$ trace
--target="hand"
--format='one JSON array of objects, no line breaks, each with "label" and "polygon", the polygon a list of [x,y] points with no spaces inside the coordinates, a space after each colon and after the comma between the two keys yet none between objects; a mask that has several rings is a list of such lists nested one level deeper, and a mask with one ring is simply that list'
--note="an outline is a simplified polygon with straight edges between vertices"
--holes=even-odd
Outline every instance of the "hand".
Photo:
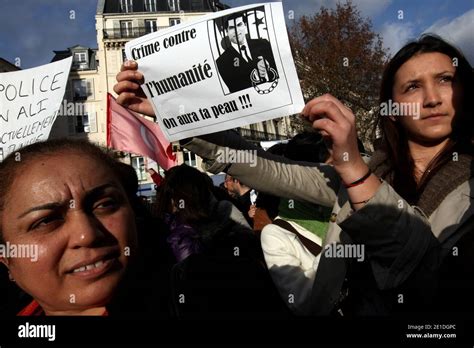
[{"label": "hand", "polygon": [[138,71],[138,64],[134,61],[128,60],[121,66],[121,70],[116,77],[118,83],[114,86],[114,90],[118,95],[116,101],[121,105],[133,111],[153,117],[156,117],[151,103],[147,98],[140,85],[144,83],[144,75]]},{"label": "hand", "polygon": [[255,206],[257,205],[251,205],[249,210],[248,213],[249,217],[253,219],[255,215],[257,207]]},{"label": "hand", "polygon": [[259,72],[259,76],[262,80],[267,81],[268,81],[267,71],[268,61],[265,61],[263,57],[261,56],[258,57],[259,60],[257,64],[258,72]]},{"label": "hand", "polygon": [[332,159],[332,163],[335,169],[340,175],[344,182],[349,183],[355,181],[366,173],[368,169],[363,160],[358,150],[357,141],[357,135],[355,123],[355,117],[350,109],[343,104],[337,99],[331,95],[327,94],[316,98],[307,103],[302,112],[302,116],[312,122],[312,127],[320,131],[325,141]]}]

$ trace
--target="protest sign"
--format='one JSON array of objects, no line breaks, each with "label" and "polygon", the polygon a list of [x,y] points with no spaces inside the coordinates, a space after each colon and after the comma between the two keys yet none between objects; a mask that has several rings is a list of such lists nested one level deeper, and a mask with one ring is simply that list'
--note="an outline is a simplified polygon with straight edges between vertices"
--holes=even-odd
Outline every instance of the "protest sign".
[{"label": "protest sign", "polygon": [[171,141],[242,126],[292,114],[302,110],[304,103],[291,52],[281,3],[266,3],[230,9],[204,16],[195,21],[181,24],[141,37],[126,44],[126,53],[128,58],[137,61],[139,69],[145,75],[145,83],[141,86],[152,103],[159,124],[166,137]]},{"label": "protest sign", "polygon": [[0,163],[9,154],[22,148],[23,146],[48,139],[50,132],[58,113],[65,91],[72,60],[71,57],[53,63],[30,69],[4,73],[0,73]]}]

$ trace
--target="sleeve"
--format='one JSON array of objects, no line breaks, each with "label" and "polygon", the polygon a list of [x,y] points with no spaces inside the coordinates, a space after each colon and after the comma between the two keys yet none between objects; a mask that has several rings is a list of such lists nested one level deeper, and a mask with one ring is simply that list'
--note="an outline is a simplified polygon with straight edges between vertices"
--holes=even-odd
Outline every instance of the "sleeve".
[{"label": "sleeve", "polygon": [[344,234],[348,234],[354,243],[363,245],[370,263],[379,290],[386,290],[399,287],[413,274],[421,270],[426,271],[430,269],[434,272],[437,264],[439,255],[436,251],[439,246],[439,242],[433,234],[428,220],[420,209],[410,205],[394,191],[392,187],[384,181],[372,199],[362,208],[341,221],[337,221]]},{"label": "sleeve", "polygon": [[[246,142],[236,131],[225,131],[183,141],[181,144],[204,159],[203,166],[205,170],[215,173],[225,171],[253,189],[286,198],[304,201],[331,207],[335,204],[340,183],[340,178],[331,166],[323,164],[292,161],[283,157],[270,154]],[[251,151],[248,157],[254,160],[247,163],[229,163],[227,154],[236,150],[246,150]]]}]

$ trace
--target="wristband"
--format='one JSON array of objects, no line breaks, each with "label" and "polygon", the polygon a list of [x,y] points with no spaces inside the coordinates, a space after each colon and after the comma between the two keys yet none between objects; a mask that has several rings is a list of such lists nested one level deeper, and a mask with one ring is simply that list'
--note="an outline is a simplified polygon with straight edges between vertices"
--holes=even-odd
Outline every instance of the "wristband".
[{"label": "wristband", "polygon": [[358,204],[365,204],[371,200],[369,199],[366,200],[358,202],[355,202],[349,201],[351,205]]},{"label": "wristband", "polygon": [[372,173],[372,172],[369,167],[369,169],[368,172],[362,177],[359,179],[349,184],[344,184],[345,187],[348,188],[354,187],[359,185],[365,182],[365,181]]}]

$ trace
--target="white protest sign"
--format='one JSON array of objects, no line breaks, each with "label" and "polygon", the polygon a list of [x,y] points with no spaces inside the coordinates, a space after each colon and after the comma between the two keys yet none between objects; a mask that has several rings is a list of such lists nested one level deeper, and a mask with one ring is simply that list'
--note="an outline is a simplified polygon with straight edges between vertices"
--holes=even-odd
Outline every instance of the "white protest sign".
[{"label": "white protest sign", "polygon": [[59,61],[30,69],[4,73],[0,73],[0,163],[9,154],[18,150],[23,146],[48,139],[50,131],[57,116],[65,91],[72,60],[72,57]]},{"label": "white protest sign", "polygon": [[163,132],[170,141],[174,141],[189,137],[225,130],[292,114],[302,110],[304,103],[289,44],[282,5],[281,3],[264,3],[231,9],[200,17],[195,21],[181,24],[141,37],[126,44],[126,53],[128,58],[137,61],[139,70],[145,75],[145,82],[142,87],[146,95],[152,102],[157,119]]}]

